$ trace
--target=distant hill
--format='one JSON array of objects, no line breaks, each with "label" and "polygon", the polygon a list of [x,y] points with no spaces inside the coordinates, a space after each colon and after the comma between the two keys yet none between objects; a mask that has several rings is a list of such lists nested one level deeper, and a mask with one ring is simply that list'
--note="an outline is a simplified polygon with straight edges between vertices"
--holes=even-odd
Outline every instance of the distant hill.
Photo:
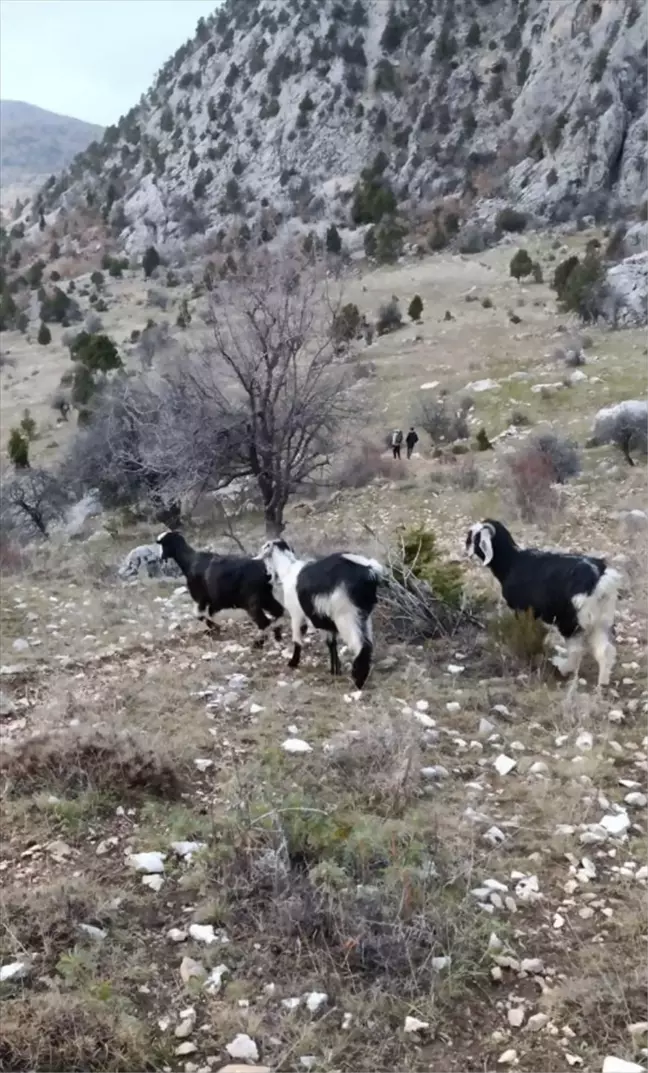
[{"label": "distant hill", "polygon": [[103,127],[69,117],[60,115],[20,101],[2,100],[0,104],[0,173],[3,186],[31,181],[37,178],[41,180],[61,171],[70,163],[76,154],[86,149],[92,141],[102,139]]}]

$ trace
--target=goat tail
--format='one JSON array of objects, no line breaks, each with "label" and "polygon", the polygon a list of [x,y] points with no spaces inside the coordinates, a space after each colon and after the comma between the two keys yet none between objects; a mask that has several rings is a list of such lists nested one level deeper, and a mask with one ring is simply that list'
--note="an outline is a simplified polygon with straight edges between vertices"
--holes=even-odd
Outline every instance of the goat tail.
[{"label": "goat tail", "polygon": [[600,576],[593,590],[588,594],[579,594],[573,597],[573,604],[577,612],[577,617],[580,625],[586,632],[601,626],[609,628],[613,625],[619,591],[622,580],[621,572],[607,566]]}]

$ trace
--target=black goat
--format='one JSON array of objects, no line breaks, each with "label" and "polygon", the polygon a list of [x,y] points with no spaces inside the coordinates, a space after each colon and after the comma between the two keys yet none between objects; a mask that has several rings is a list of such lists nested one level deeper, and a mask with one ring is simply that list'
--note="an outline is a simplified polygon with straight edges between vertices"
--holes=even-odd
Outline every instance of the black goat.
[{"label": "black goat", "polygon": [[[210,631],[218,629],[212,617],[219,611],[237,608],[245,611],[262,632],[283,615],[284,609],[274,595],[271,576],[263,560],[239,556],[221,556],[208,551],[195,551],[188,543],[182,534],[176,531],[166,531],[157,538],[162,560],[171,558],[176,562],[186,579],[189,592],[196,605],[199,620],[204,621]],[[281,641],[281,626],[275,625],[273,632],[276,639]],[[263,633],[255,642],[255,647],[262,647],[265,638]]]},{"label": "black goat", "polygon": [[621,580],[619,572],[609,567],[604,559],[586,555],[519,548],[505,526],[498,521],[488,519],[471,526],[466,538],[466,551],[489,568],[500,583],[504,600],[513,611],[531,610],[536,618],[556,627],[566,642],[566,655],[556,655],[551,661],[562,675],[577,674],[586,646],[590,647],[599,669],[598,685],[608,685],[617,652],[612,639],[618,591]]}]

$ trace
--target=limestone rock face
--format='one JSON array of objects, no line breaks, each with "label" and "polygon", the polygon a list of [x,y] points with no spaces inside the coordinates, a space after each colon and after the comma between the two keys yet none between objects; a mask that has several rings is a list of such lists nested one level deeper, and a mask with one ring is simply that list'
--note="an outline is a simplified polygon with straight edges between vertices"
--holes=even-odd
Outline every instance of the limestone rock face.
[{"label": "limestone rock face", "polygon": [[[353,189],[362,171],[382,154],[376,171],[391,185],[400,208],[409,215],[441,197],[464,193],[468,176],[476,193],[475,220],[483,219],[480,203],[512,205],[541,220],[557,222],[585,216],[606,217],[618,206],[635,207],[644,200],[646,187],[646,27],[641,1],[591,0],[491,0],[477,5],[461,0],[449,5],[401,0],[362,0],[344,5],[328,0],[312,5],[293,5],[286,0],[226,1],[166,63],[152,86],[128,114],[106,132],[100,146],[77,157],[73,167],[41,192],[47,222],[90,202],[108,216],[111,230],[132,257],[151,245],[171,256],[231,247],[227,243],[266,242],[315,231],[321,238],[333,221],[349,251],[362,244],[363,221],[352,218]],[[38,228],[30,204],[22,215],[27,229]]]}]

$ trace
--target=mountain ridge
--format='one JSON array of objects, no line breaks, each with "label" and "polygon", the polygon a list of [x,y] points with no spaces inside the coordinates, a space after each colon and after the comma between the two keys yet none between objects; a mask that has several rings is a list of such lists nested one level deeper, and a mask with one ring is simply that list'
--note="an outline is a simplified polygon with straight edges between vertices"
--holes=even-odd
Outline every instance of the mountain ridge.
[{"label": "mountain ridge", "polygon": [[464,0],[441,4],[428,0],[356,0],[353,4],[255,0],[227,0],[166,63],[141,101],[38,195],[51,223],[80,205],[96,207],[116,243],[135,256],[152,243],[170,254],[272,240],[279,233],[323,233],[334,222],[350,250],[363,241],[364,224],[376,223],[384,213],[374,205],[354,215],[352,198],[364,169],[366,183],[392,190],[399,213],[409,221],[447,199],[459,199],[461,223],[494,213],[509,202],[542,223],[636,209],[646,194],[645,144],[646,30],[638,3],[579,0]]}]

